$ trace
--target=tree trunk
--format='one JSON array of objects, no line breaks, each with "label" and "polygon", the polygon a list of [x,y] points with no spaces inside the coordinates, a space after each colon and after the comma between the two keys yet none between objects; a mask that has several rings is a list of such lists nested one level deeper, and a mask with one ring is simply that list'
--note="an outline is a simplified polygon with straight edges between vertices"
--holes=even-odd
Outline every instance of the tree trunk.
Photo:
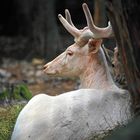
[{"label": "tree trunk", "polygon": [[[33,37],[36,45],[39,44],[38,49],[39,52],[40,50],[40,54],[44,57],[44,56],[49,60],[55,57],[60,49],[60,39],[59,35],[56,21],[55,8],[55,4],[56,0],[40,0],[36,0],[37,2],[35,4],[34,8],[37,9],[38,9],[36,14],[35,15],[33,30]],[[34,12],[36,12],[35,9]]]},{"label": "tree trunk", "polygon": [[95,25],[99,26],[97,27],[102,27],[106,26],[107,18],[106,19],[105,5],[104,0],[94,0],[94,12],[93,16],[94,14],[94,19]]},{"label": "tree trunk", "polygon": [[56,0],[47,0],[49,1],[44,0],[46,1],[46,18],[45,16],[46,22],[45,21],[46,26],[46,30],[47,30],[46,34],[45,45],[47,48],[45,48],[46,54],[47,61],[48,60],[50,60],[56,57],[56,55],[58,55],[62,49],[63,48],[61,43],[60,40],[60,36],[58,31],[58,27],[56,21],[57,15],[55,15],[55,8],[56,10],[55,6]]},{"label": "tree trunk", "polygon": [[118,44],[122,62],[124,67],[125,75],[126,73],[126,78],[129,90],[132,97],[132,108],[135,114],[140,115],[140,65],[139,61],[140,55],[140,16],[140,1],[138,0],[132,1],[134,0],[106,0],[107,4],[107,9],[109,17],[109,18],[113,27],[114,32]]},{"label": "tree trunk", "polygon": [[55,14],[55,6],[56,0],[23,0],[22,2],[17,0],[14,1],[18,4],[18,8],[19,14],[18,12],[18,17],[22,17],[26,23],[22,24],[24,25],[22,30],[24,30],[24,31],[30,39],[29,46],[27,47],[34,48],[30,50],[34,52],[36,53],[34,54],[47,58],[47,60],[54,58],[57,54],[60,49],[61,49],[60,46],[60,39],[57,26],[56,19],[57,18]]}]

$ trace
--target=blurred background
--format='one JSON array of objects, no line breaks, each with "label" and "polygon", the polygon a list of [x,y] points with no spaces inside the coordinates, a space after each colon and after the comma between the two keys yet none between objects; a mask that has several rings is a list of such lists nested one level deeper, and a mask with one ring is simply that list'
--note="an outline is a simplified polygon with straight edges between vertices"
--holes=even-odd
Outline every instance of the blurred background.
[{"label": "blurred background", "polygon": [[17,0],[6,0],[0,2],[0,19],[1,17],[0,24],[0,58],[9,57],[9,58],[24,59],[30,60],[31,58],[36,57],[45,58],[46,60],[50,60],[56,56],[56,55],[64,50],[64,46],[68,46],[71,42],[72,39],[69,39],[71,36],[67,34],[67,33],[58,20],[57,15],[60,13],[64,15],[64,11],[67,7],[70,11],[74,22],[77,27],[82,27],[86,26],[86,21],[82,9],[82,3],[84,2],[88,3],[89,7],[93,10],[93,0],[85,1],[79,0],[75,1],[75,0],[70,1],[66,0],[25,0],[21,1]]}]

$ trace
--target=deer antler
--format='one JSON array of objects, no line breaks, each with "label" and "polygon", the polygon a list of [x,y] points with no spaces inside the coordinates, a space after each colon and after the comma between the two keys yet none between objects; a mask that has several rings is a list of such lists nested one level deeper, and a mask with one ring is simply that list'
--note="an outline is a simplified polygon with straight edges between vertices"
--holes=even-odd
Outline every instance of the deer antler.
[{"label": "deer antler", "polygon": [[108,22],[108,26],[104,28],[100,28],[95,25],[93,20],[89,9],[86,3],[85,3],[82,5],[83,9],[83,10],[85,14],[87,22],[87,24],[89,28],[93,34],[93,38],[107,38],[112,36],[113,34],[112,27],[110,23],[111,22]]},{"label": "deer antler", "polygon": [[71,17],[70,13],[68,9],[65,9],[65,17],[69,24],[74,27],[76,28],[73,23]]},{"label": "deer antler", "polygon": [[75,27],[72,22],[70,14],[68,10],[65,11],[66,15],[66,20],[60,13],[58,16],[59,19],[67,31],[71,34],[76,38],[78,38],[79,37],[81,33],[80,30]]},{"label": "deer antler", "polygon": [[113,34],[112,28],[110,22],[109,22],[108,26],[104,28],[100,28],[96,26],[95,25],[92,18],[91,14],[87,5],[87,4],[84,3],[82,6],[83,6],[83,8],[86,18],[88,26],[88,27],[81,30],[77,29],[74,25],[72,21],[70,13],[68,9],[65,10],[65,17],[67,18],[65,18],[60,14],[59,13],[58,17],[60,21],[68,32],[76,38],[76,39],[80,37],[80,41],[81,39],[83,40],[87,40],[83,42],[87,42],[88,39],[93,38],[107,38],[112,36]]}]

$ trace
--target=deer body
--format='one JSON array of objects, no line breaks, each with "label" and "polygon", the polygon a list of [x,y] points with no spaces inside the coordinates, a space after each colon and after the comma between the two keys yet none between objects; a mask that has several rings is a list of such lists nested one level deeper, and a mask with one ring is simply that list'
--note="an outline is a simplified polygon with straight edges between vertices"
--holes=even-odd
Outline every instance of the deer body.
[{"label": "deer body", "polygon": [[[110,30],[110,26],[103,29],[94,26],[93,29],[87,27],[80,31],[73,25],[70,16],[67,10],[66,14],[67,21],[59,14],[59,18],[64,26],[75,38],[75,43],[66,49],[67,50],[52,61],[48,63],[44,66],[44,72],[49,75],[56,76],[75,76],[80,78],[81,82],[81,89],[65,93],[54,97],[43,94],[38,95],[32,98],[29,102],[20,113],[17,120],[12,136],[12,140],[84,140],[89,139],[93,136],[101,133],[107,130],[112,129],[118,125],[126,123],[131,117],[130,106],[130,97],[128,91],[120,89],[115,85],[113,81],[109,72],[107,63],[103,52],[101,46],[102,41],[101,37],[107,37],[111,34]],[[84,3],[83,8],[88,21],[88,27],[93,27],[89,24],[92,23],[89,18],[90,14],[86,5]],[[94,31],[95,33],[94,35],[90,30]],[[99,37],[96,40],[95,37]]]},{"label": "deer body", "polygon": [[129,107],[129,96],[125,91],[120,91],[119,94],[114,91],[110,90],[104,91],[105,90],[87,89],[78,89],[80,90],[73,91],[63,94],[54,97],[43,94],[37,95],[31,100],[29,102],[21,112],[17,120],[15,128],[13,133],[12,140],[69,140],[85,140],[96,134],[102,133],[106,130],[110,130],[120,124],[124,124],[130,116]]}]

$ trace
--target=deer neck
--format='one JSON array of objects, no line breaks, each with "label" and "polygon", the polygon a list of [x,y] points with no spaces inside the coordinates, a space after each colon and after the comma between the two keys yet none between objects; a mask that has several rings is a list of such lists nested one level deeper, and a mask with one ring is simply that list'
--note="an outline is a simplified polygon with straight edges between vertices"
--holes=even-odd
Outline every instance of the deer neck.
[{"label": "deer neck", "polygon": [[92,58],[91,59],[86,67],[86,68],[80,76],[80,79],[81,83],[80,88],[86,88],[103,89],[112,89],[117,88],[117,87],[113,81],[113,80],[109,71],[109,67],[106,60],[104,53],[102,49],[100,49],[98,53]]}]

